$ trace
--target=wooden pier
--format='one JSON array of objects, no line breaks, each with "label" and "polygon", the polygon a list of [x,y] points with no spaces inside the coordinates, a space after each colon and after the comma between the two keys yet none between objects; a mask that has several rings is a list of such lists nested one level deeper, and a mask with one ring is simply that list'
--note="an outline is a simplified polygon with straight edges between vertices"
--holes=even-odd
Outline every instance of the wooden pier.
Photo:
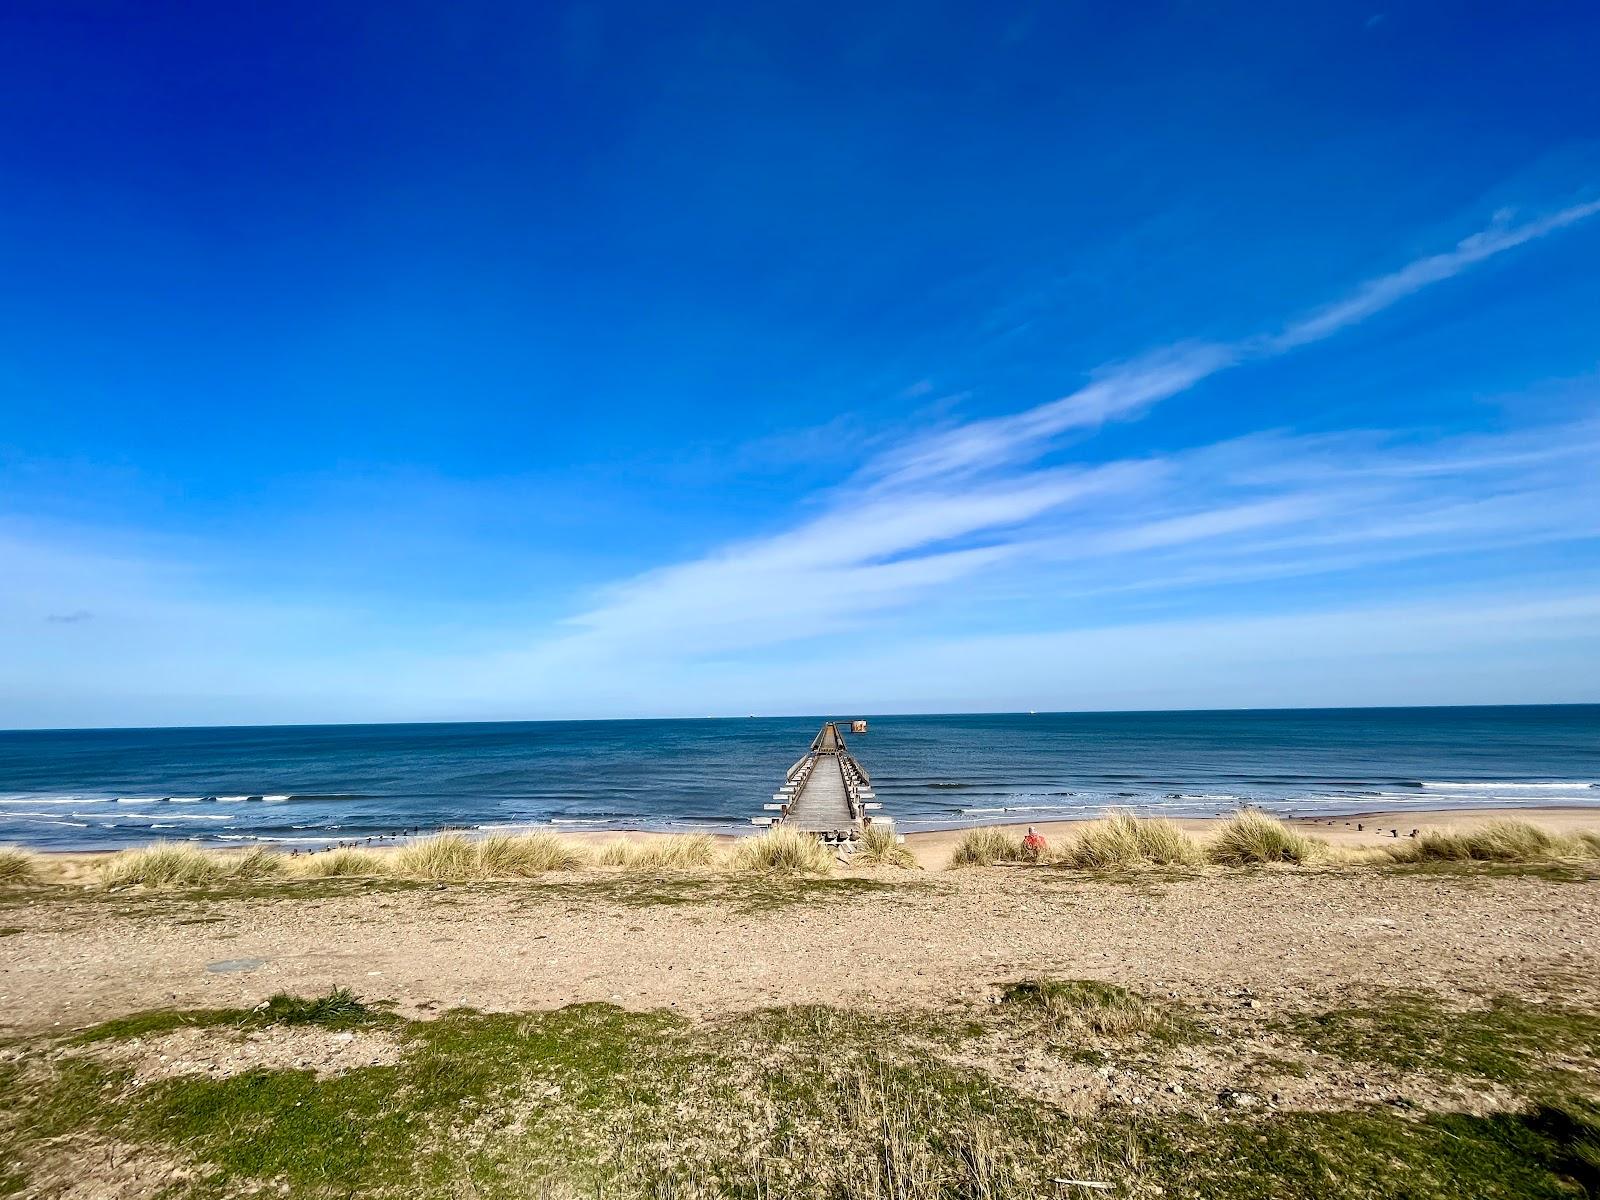
[{"label": "wooden pier", "polygon": [[783,785],[764,808],[778,815],[754,819],[756,824],[783,825],[818,837],[827,842],[854,842],[868,823],[891,824],[887,818],[867,816],[870,811],[879,809],[868,774],[849,752],[837,722],[825,723],[806,754],[789,769]]}]

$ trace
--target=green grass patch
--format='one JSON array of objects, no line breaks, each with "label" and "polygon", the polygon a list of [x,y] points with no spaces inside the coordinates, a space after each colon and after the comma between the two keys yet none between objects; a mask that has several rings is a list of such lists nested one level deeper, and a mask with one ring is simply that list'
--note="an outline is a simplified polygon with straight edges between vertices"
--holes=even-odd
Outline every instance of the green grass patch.
[{"label": "green grass patch", "polygon": [[1142,1182],[1122,1195],[1150,1195],[1150,1183],[1170,1194],[1229,1200],[1323,1200],[1327,1198],[1370,1198],[1374,1200],[1535,1200],[1596,1196],[1595,1150],[1600,1129],[1592,1109],[1546,1106],[1527,1113],[1478,1117],[1453,1113],[1414,1119],[1374,1109],[1322,1114],[1297,1113],[1203,1125],[1189,1117],[1132,1120],[1128,1134]]},{"label": "green grass patch", "polygon": [[250,1009],[155,1010],[106,1021],[78,1032],[70,1038],[76,1044],[150,1037],[185,1028],[235,1027],[250,1028],[276,1024],[296,1025],[314,1024],[336,1029],[345,1029],[392,1022],[394,1018],[380,1010],[365,1005],[348,988],[334,988],[322,996],[303,998],[284,993],[274,994],[263,1005]]},{"label": "green grass patch", "polygon": [[[946,1013],[892,1014],[813,1007],[782,1008],[704,1023],[592,1004],[524,1015],[453,1011],[432,1022],[394,1023],[402,1053],[396,1062],[324,1077],[296,1069],[159,1080],[131,1088],[128,1073],[83,1055],[31,1052],[0,1065],[0,1159],[24,1173],[53,1154],[87,1169],[77,1136],[111,1138],[196,1170],[161,1193],[175,1200],[266,1192],[328,1200],[334,1197],[505,1200],[535,1196],[655,1200],[665,1197],[825,1198],[832,1200],[1012,1200],[1066,1194],[1057,1178],[1105,1181],[1115,1197],[1202,1196],[1228,1200],[1429,1200],[1593,1195],[1600,1184],[1600,1128],[1593,1107],[1577,1100],[1488,1117],[1448,1114],[1419,1117],[1377,1108],[1343,1112],[1160,1114],[1120,1107],[1071,1115],[1015,1087],[1007,1075],[941,1056],[941,1046],[973,1028],[1006,1031],[1017,1015],[1138,1010],[1149,1002],[1126,990],[1092,981],[1043,981],[1012,985],[1000,1005]],[[352,1014],[347,996],[266,1006],[278,1019],[335,1025]],[[119,1027],[146,1031],[243,1020],[242,1013],[217,1011],[131,1017]]]},{"label": "green grass patch", "polygon": [[1379,1063],[1401,1070],[1425,1070],[1469,1075],[1512,1084],[1547,1075],[1543,1066],[1553,1057],[1600,1058],[1600,1016],[1553,1006],[1537,1005],[1501,996],[1482,1009],[1458,1010],[1445,1008],[1435,998],[1415,993],[1395,993],[1374,1004],[1291,1018],[1283,1027],[1309,1047],[1353,1061]]},{"label": "green grass patch", "polygon": [[1600,880],[1600,862],[1590,861],[1516,862],[1495,862],[1425,859],[1416,861],[1397,862],[1377,869],[1393,875],[1409,876],[1424,875],[1452,881],[1468,888],[1501,878],[1533,879],[1556,883],[1582,883]]}]

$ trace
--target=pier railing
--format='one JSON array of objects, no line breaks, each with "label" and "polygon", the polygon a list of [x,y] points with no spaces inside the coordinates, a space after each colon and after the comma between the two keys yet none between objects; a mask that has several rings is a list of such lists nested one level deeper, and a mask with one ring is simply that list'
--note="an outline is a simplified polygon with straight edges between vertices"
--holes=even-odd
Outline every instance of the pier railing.
[{"label": "pier railing", "polygon": [[887,818],[867,816],[880,808],[868,773],[851,754],[836,722],[827,722],[814,739],[809,750],[787,771],[784,782],[763,809],[777,815],[754,818],[754,823],[773,826],[787,824],[816,835],[827,841],[854,842],[868,823],[893,824]]}]

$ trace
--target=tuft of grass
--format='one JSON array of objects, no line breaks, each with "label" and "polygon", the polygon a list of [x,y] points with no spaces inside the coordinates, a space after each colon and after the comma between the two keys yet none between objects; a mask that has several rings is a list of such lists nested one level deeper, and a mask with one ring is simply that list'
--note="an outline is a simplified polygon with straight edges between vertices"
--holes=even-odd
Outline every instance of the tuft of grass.
[{"label": "tuft of grass", "polygon": [[224,876],[226,866],[219,856],[183,844],[159,842],[145,848],[117,852],[99,863],[100,877],[105,886],[123,886],[139,884],[152,887],[201,885],[215,882]]},{"label": "tuft of grass", "polygon": [[312,878],[350,877],[370,877],[390,874],[390,864],[383,855],[368,850],[350,849],[336,849],[326,851],[297,860],[295,864],[299,873]]},{"label": "tuft of grass", "polygon": [[229,879],[249,881],[277,878],[286,873],[287,861],[281,853],[261,847],[254,847],[244,853],[225,860],[224,871]]},{"label": "tuft of grass", "polygon": [[354,992],[345,987],[335,987],[322,996],[305,998],[286,993],[276,993],[250,1015],[251,1020],[269,1024],[313,1024],[334,1028],[342,1028],[369,1023],[382,1016],[360,1002]]},{"label": "tuft of grass", "polygon": [[493,835],[476,843],[477,869],[485,877],[529,877],[555,871],[568,871],[580,868],[588,863],[589,856],[585,848],[549,833],[541,832],[523,836]]},{"label": "tuft of grass", "polygon": [[868,825],[864,831],[860,845],[851,859],[852,865],[875,866],[915,869],[920,867],[916,857],[905,845],[898,841],[891,828],[878,825]]},{"label": "tuft of grass", "polygon": [[835,855],[814,836],[781,825],[758,836],[742,838],[735,846],[730,861],[734,869],[749,871],[785,871],[827,873],[833,869]]},{"label": "tuft of grass", "polygon": [[1322,848],[1321,842],[1292,830],[1282,820],[1254,810],[1241,810],[1228,819],[1206,847],[1207,857],[1214,863],[1226,866],[1242,866],[1279,863],[1302,864],[1316,856]]},{"label": "tuft of grass", "polygon": [[350,988],[334,987],[326,994],[315,997],[298,997],[288,993],[277,993],[253,1009],[154,1010],[113,1019],[78,1031],[69,1038],[73,1045],[154,1037],[180,1029],[227,1027],[244,1028],[274,1024],[314,1024],[341,1029],[356,1026],[398,1020],[392,1014],[381,1012],[364,1005]]},{"label": "tuft of grass", "polygon": [[1415,838],[1384,849],[1395,862],[1488,862],[1511,863],[1546,862],[1562,858],[1600,856],[1600,836],[1590,833],[1568,838],[1552,834],[1528,822],[1513,820],[1496,820],[1479,827],[1456,830],[1428,830]]},{"label": "tuft of grass", "polygon": [[390,865],[392,873],[400,876],[419,879],[460,881],[477,877],[480,873],[478,856],[471,842],[459,834],[441,834],[414,841],[395,851]]},{"label": "tuft of grass", "polygon": [[1074,867],[1085,869],[1113,869],[1157,865],[1192,865],[1201,861],[1202,855],[1196,842],[1172,821],[1160,818],[1139,819],[1125,812],[1116,812],[1084,829],[1064,852],[1061,861]]},{"label": "tuft of grass", "polygon": [[1128,989],[1099,981],[1040,978],[1009,984],[1001,993],[1001,1004],[1013,1010],[1041,1013],[1055,1032],[1119,1039],[1147,1035],[1169,1041],[1198,1035],[1191,1022],[1179,1018],[1172,1011]]},{"label": "tuft of grass", "polygon": [[950,861],[951,867],[988,866],[1000,862],[1008,863],[1022,861],[1024,856],[1020,839],[1001,830],[993,828],[983,827],[967,831],[957,844]]},{"label": "tuft of grass", "polygon": [[14,885],[34,882],[38,876],[37,866],[33,855],[14,847],[0,846],[0,884]]},{"label": "tuft of grass", "polygon": [[602,850],[598,860],[601,865],[618,867],[628,870],[670,870],[708,867],[717,860],[717,846],[714,838],[704,834],[693,834],[651,838],[639,841],[620,839],[607,844]]}]

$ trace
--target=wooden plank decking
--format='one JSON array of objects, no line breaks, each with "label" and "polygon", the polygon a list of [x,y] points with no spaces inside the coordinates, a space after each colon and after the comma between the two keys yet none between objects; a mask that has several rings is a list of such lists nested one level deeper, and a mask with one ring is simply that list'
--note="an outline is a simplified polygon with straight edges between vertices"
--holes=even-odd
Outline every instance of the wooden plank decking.
[{"label": "wooden plank decking", "polygon": [[835,722],[828,722],[822,728],[807,753],[789,771],[781,796],[782,810],[771,822],[828,838],[851,839],[858,837],[864,824],[864,801],[871,798],[870,782],[865,772],[850,754]]}]

